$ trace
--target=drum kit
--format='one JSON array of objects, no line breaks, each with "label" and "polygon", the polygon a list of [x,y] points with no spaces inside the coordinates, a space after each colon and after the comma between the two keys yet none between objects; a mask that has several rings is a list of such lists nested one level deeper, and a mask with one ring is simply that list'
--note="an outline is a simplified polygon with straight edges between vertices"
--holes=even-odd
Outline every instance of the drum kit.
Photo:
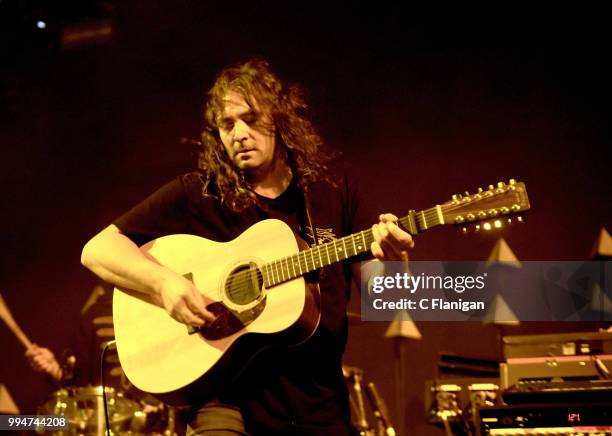
[{"label": "drum kit", "polygon": [[[93,386],[74,386],[72,387],[63,387],[51,394],[48,400],[37,409],[37,415],[65,416],[70,424],[68,430],[44,431],[45,434],[64,436],[106,436],[105,399],[108,413],[110,433],[114,435],[129,436],[175,436],[177,423],[174,409],[139,391],[126,395],[122,390],[111,387]],[[0,293],[0,317],[26,350],[34,345],[16,322]],[[93,323],[97,328],[95,334],[106,342],[114,336],[111,317],[94,318]],[[73,356],[67,356],[61,370],[71,373],[75,362]],[[110,374],[115,376],[124,374],[113,374],[113,370],[121,367],[111,368]]]},{"label": "drum kit", "polygon": [[64,388],[54,392],[46,402],[38,408],[38,415],[59,415],[67,417],[69,424],[69,430],[50,432],[45,433],[60,436],[73,436],[88,435],[102,436],[106,434],[104,399],[106,399],[111,434],[126,436],[172,436],[176,435],[174,410],[160,403],[155,405],[129,398],[123,393],[111,387],[105,387],[104,396],[102,386],[88,386]]}]

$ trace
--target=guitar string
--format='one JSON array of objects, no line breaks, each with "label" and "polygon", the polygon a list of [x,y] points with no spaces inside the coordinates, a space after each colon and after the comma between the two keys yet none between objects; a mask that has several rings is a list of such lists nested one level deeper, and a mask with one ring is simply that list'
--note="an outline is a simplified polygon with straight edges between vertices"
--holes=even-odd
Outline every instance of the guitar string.
[{"label": "guitar string", "polygon": [[[337,245],[341,242],[344,248],[349,240],[349,247],[352,243],[354,255],[359,254],[355,241],[355,236],[361,234],[362,239],[368,247],[374,239],[371,229],[368,229],[307,250],[267,263],[256,269],[256,278],[258,288],[260,282],[267,286],[274,286],[300,276],[304,274],[317,269],[317,263],[321,267],[334,263],[329,261],[334,253],[338,262],[340,260],[337,251]],[[237,288],[239,297],[245,295],[251,288],[250,284],[254,283],[253,271],[249,269],[233,273],[231,283],[233,287]],[[440,224],[438,220],[438,206],[414,213],[415,222],[422,227],[427,228]],[[459,210],[474,203],[460,203],[440,205],[442,209],[447,212]],[[403,227],[408,228],[410,223],[408,215],[397,220]],[[309,268],[308,253],[312,257],[313,270]],[[327,256],[329,263],[325,264],[324,258],[321,254],[321,248]],[[352,256],[346,256],[346,253],[342,253],[343,260]],[[272,274],[264,273],[266,269],[272,271]],[[296,274],[296,264],[301,274]],[[319,251],[315,259],[314,249]],[[280,280],[274,279],[274,272]],[[290,264],[294,272],[290,271]]]},{"label": "guitar string", "polygon": [[[348,240],[352,246],[356,256],[358,253],[355,244],[354,237],[358,234],[353,234],[314,248],[267,263],[257,268],[256,273],[257,283],[262,282],[267,286],[274,286],[300,276],[304,273],[295,274],[296,269],[295,264],[297,260],[298,269],[306,273],[312,271],[309,266],[308,255],[315,256],[314,252],[315,248],[320,253],[316,254],[317,261],[312,260],[313,266],[319,265],[322,267],[335,262],[325,264],[324,257],[320,254],[322,248],[329,261],[332,254],[336,254],[337,259],[339,260],[335,249],[341,241],[344,246]],[[415,213],[415,220],[423,227],[432,227],[437,224],[438,212],[437,208],[432,208]],[[248,291],[247,284],[253,283],[253,273],[250,271],[240,271],[233,274],[232,284],[239,289],[239,293],[243,294]],[[374,240],[371,230],[365,230],[361,232],[364,240],[369,244]],[[445,211],[450,211],[465,208],[466,204],[460,204],[454,205],[442,205]],[[262,270],[273,270],[280,279],[278,281],[272,277],[274,274],[265,273],[265,278]],[[404,217],[397,220],[405,227],[407,227],[408,217]],[[294,272],[290,271],[290,261]]]},{"label": "guitar string", "polygon": [[[337,261],[330,261],[334,254],[338,261],[342,260],[340,259],[337,254],[337,246],[350,246],[355,253],[349,256],[341,255],[343,260],[358,254],[363,251],[358,251],[355,239],[357,233],[309,249],[265,264],[257,268],[256,272],[257,282],[263,281],[265,285],[275,286],[279,284],[313,271],[321,267],[329,265]],[[251,288],[249,285],[253,283],[253,270],[243,270],[231,274],[235,278],[230,282],[239,290],[232,295],[245,295]],[[363,230],[361,237],[368,247],[374,239],[371,230]],[[273,271],[273,274],[266,273],[264,279],[262,271],[267,269]],[[308,261],[308,256],[315,257],[315,255],[317,260]],[[277,281],[273,276],[275,273],[281,279]],[[322,251],[326,254],[314,254],[315,250],[320,252]],[[329,263],[325,263],[324,256],[327,256]],[[295,274],[298,270],[303,273]],[[292,273],[289,266],[295,271]],[[314,268],[309,268],[311,263]]]},{"label": "guitar string", "polygon": [[[257,268],[256,275],[258,286],[260,281],[267,286],[274,286],[300,276],[317,268],[310,269],[308,259],[309,254],[314,257],[315,255],[313,250],[318,250],[319,254],[316,254],[317,261],[312,261],[313,266],[319,265],[322,267],[336,262],[325,263],[324,256],[319,252],[323,250],[329,261],[334,253],[340,261],[336,253],[336,248],[341,241],[344,246],[348,240],[350,245],[353,247],[354,255],[360,254],[358,253],[354,238],[360,233],[356,233],[293,255],[288,256],[265,264]],[[253,273],[250,269],[232,274],[234,278],[231,283],[238,289],[237,295],[244,295],[252,288],[246,286],[253,283]],[[420,212],[418,212],[416,218],[418,222],[429,221],[437,217],[437,210],[433,208]],[[374,240],[371,229],[361,231],[363,240],[369,246]],[[273,270],[280,279],[278,281],[271,277],[273,274],[265,273],[265,278],[262,270]],[[305,273],[295,274],[296,269],[295,264],[297,260],[298,269]],[[403,226],[408,217],[404,217],[398,220]],[[439,223],[436,222],[428,225],[430,227]],[[290,272],[290,263],[294,272]]]}]

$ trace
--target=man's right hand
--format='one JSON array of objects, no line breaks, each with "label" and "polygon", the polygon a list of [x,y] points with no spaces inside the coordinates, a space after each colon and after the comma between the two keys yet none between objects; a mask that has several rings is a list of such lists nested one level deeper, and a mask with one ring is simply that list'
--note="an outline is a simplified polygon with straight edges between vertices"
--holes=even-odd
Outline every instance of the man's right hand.
[{"label": "man's right hand", "polygon": [[195,327],[202,327],[205,323],[214,321],[215,316],[205,308],[210,302],[195,286],[192,282],[177,274],[174,274],[164,280],[160,288],[159,293],[160,303],[172,318],[187,325]]}]

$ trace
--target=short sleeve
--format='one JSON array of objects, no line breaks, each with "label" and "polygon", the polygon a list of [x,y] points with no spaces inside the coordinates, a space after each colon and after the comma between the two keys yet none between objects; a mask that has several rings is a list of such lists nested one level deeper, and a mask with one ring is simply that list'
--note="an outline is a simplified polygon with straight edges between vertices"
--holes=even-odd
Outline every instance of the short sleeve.
[{"label": "short sleeve", "polygon": [[114,221],[115,225],[128,237],[138,245],[142,245],[151,240],[173,233],[187,233],[189,229],[189,223],[190,213],[188,203],[188,196],[182,175],[168,183]]}]

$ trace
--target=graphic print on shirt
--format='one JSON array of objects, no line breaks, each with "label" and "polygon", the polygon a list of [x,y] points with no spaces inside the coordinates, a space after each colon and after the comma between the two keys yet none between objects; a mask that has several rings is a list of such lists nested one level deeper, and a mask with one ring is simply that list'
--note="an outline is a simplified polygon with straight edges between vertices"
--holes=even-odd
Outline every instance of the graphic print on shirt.
[{"label": "graphic print on shirt", "polygon": [[[332,228],[320,228],[316,227],[317,241],[318,244],[322,244],[333,241],[338,238],[334,233]],[[305,229],[307,235],[312,241],[313,235],[312,229],[310,226],[306,226]]]}]

